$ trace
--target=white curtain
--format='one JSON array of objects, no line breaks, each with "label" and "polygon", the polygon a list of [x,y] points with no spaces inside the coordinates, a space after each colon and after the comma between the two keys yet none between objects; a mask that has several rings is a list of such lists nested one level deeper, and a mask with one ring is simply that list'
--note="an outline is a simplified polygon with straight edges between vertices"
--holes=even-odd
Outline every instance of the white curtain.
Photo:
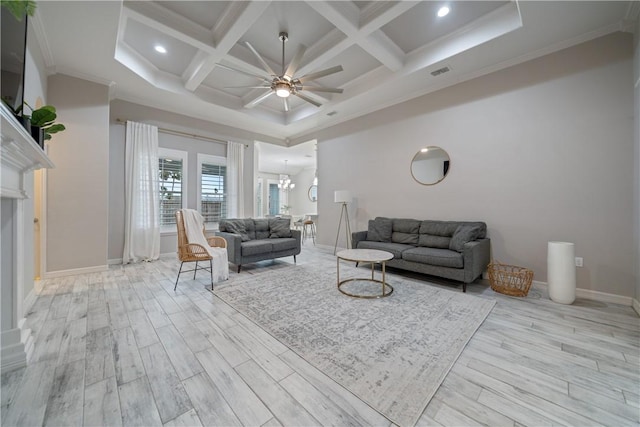
[{"label": "white curtain", "polygon": [[228,218],[242,218],[245,216],[244,205],[243,164],[244,166],[244,144],[229,141],[227,144],[227,168],[228,190],[228,210],[227,214]]},{"label": "white curtain", "polygon": [[155,126],[128,121],[126,125],[125,178],[125,237],[123,257],[123,264],[132,262],[149,261],[158,259],[160,251],[159,197],[158,178],[158,130]]}]

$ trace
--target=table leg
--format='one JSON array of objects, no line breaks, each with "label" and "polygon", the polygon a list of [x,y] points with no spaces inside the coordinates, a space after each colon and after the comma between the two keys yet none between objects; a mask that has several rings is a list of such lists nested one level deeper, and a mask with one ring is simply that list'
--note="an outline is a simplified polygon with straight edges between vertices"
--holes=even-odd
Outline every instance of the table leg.
[{"label": "table leg", "polygon": [[384,261],[381,262],[382,272],[382,295],[386,294],[385,293],[385,283],[386,285],[385,276],[385,268],[386,262]]}]

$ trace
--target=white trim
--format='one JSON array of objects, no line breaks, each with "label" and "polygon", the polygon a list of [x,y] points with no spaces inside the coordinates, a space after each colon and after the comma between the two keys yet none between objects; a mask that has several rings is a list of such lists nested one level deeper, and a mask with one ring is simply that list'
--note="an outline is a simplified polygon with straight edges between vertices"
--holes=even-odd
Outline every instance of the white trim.
[{"label": "white trim", "polygon": [[92,273],[103,272],[108,270],[108,265],[101,265],[103,266],[98,266],[79,268],[75,269],[61,270],[50,272],[44,272],[44,278],[48,279],[69,276],[83,274]]},{"label": "white trim", "polygon": [[[608,293],[587,289],[580,288],[576,288],[576,297],[597,301],[616,304],[628,306],[632,306],[633,298],[614,294]],[[539,286],[548,287],[547,282],[533,281],[532,283]]]},{"label": "white trim", "polygon": [[118,258],[116,259],[108,259],[108,263],[106,263],[110,266],[111,265],[121,265],[122,263],[122,258]]},{"label": "white trim", "polygon": [[632,305],[632,306],[636,313],[640,316],[640,301],[637,300],[639,299],[633,298]]}]

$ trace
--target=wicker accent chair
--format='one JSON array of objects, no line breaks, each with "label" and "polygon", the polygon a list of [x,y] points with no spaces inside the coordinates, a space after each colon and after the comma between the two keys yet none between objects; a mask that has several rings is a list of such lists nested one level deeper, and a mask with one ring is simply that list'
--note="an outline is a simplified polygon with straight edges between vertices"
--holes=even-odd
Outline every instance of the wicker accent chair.
[{"label": "wicker accent chair", "polygon": [[[175,292],[181,272],[194,272],[194,281],[198,270],[205,270],[210,272],[211,278],[211,284],[213,289],[213,271],[212,258],[204,247],[199,244],[190,244],[187,239],[182,211],[178,210],[175,214],[176,219],[178,242],[178,257],[181,263],[177,279],[174,288]],[[227,241],[222,237],[217,236],[209,237],[205,236],[210,246],[214,247],[227,248]],[[195,269],[182,271],[182,267],[185,262],[196,262]],[[201,261],[209,261],[209,267],[202,267],[197,264]],[[203,235],[205,230],[203,229]]]}]

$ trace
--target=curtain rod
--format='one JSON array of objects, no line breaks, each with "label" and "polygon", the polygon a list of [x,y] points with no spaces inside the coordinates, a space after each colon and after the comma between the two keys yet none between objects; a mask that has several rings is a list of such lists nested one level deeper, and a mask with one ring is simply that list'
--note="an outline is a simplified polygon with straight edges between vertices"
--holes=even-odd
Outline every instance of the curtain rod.
[{"label": "curtain rod", "polygon": [[[158,127],[158,131],[163,133],[175,135],[180,136],[185,136],[189,137],[218,143],[227,145],[228,141],[218,139],[206,136],[199,135],[175,130]],[[116,118],[116,122],[122,125],[126,125],[127,120]],[[245,148],[248,148],[248,144],[243,144]]]}]

